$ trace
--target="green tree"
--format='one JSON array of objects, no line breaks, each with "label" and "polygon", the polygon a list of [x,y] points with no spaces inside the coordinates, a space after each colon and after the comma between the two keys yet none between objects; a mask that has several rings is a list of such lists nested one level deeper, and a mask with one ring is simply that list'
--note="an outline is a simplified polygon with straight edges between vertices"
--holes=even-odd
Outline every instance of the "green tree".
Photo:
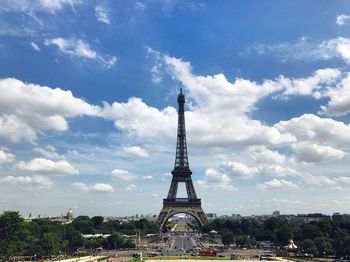
[{"label": "green tree", "polygon": [[309,239],[306,239],[300,243],[300,249],[305,253],[310,254],[314,256],[317,255],[317,248],[313,240]]},{"label": "green tree", "polygon": [[350,236],[346,229],[339,228],[336,233],[334,241],[334,245],[336,253],[336,257],[339,258],[343,257],[348,258],[350,258]]},{"label": "green tree", "polygon": [[20,216],[18,212],[9,211],[5,211],[0,217],[0,258],[6,261],[10,260],[11,256],[19,255],[22,253],[25,246],[25,231],[24,220]]},{"label": "green tree", "polygon": [[77,230],[81,232],[83,234],[92,234],[94,230],[93,229],[93,225],[94,225],[91,219],[87,216],[78,216],[72,223],[73,227]]},{"label": "green tree", "polygon": [[332,241],[330,238],[326,237],[318,237],[314,239],[314,242],[317,248],[318,254],[318,256],[322,257],[326,255],[333,255],[334,253],[333,244],[332,246]]},{"label": "green tree", "polygon": [[282,224],[276,231],[276,239],[277,243],[284,246],[288,244],[290,240],[293,236],[292,229],[289,224],[285,223],[286,224]]},{"label": "green tree", "polygon": [[93,222],[93,226],[95,229],[99,229],[103,224],[104,218],[101,216],[95,216],[91,218],[92,224]]},{"label": "green tree", "polygon": [[80,232],[73,227],[72,224],[68,224],[70,225],[64,225],[65,231],[65,239],[69,241],[69,245],[65,248],[65,251],[68,253],[72,253],[76,251],[79,248],[84,246],[86,241],[85,240]]},{"label": "green tree", "polygon": [[225,246],[229,246],[234,243],[234,235],[231,231],[227,230],[224,230],[221,234],[222,242]]},{"label": "green tree", "polygon": [[124,243],[124,239],[120,233],[114,232],[106,239],[104,243],[104,247],[105,247],[109,249],[117,249],[122,248]]},{"label": "green tree", "polygon": [[49,257],[53,255],[58,255],[61,248],[61,240],[58,234],[52,233],[45,233],[42,235],[41,242],[41,246],[43,249],[45,253],[45,255]]}]

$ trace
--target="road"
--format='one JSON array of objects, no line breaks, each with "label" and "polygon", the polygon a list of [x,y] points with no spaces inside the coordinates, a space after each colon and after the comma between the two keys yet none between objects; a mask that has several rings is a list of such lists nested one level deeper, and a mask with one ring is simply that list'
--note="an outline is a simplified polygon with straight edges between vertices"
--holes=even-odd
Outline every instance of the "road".
[{"label": "road", "polygon": [[175,236],[173,241],[171,249],[176,250],[180,250],[185,251],[189,249],[193,249],[195,246],[195,245],[194,241],[190,235],[182,234],[184,235]]}]

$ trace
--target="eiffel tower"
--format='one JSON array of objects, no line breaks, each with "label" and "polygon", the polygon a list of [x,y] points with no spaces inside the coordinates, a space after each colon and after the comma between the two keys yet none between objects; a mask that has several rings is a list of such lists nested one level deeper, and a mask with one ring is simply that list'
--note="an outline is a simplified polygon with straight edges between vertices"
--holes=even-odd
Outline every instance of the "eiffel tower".
[{"label": "eiffel tower", "polygon": [[[201,199],[198,199],[195,190],[191,177],[192,173],[189,167],[186,139],[185,120],[184,111],[185,97],[182,92],[182,88],[180,88],[180,93],[178,96],[178,118],[177,141],[175,164],[172,174],[172,179],[167,198],[163,200],[163,207],[157,219],[156,224],[159,230],[162,230],[167,220],[174,215],[180,213],[185,213],[190,215],[196,219],[200,226],[206,225],[209,223],[201,206]],[[177,198],[178,183],[185,183],[186,186],[187,198]]]}]

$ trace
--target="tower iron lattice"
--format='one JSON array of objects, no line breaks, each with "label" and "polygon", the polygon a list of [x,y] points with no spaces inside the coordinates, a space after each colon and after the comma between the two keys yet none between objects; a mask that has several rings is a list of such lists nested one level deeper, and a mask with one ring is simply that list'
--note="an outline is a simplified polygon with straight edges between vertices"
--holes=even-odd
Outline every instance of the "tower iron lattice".
[{"label": "tower iron lattice", "polygon": [[[201,206],[201,199],[197,198],[195,190],[191,176],[192,172],[189,167],[188,154],[187,150],[184,109],[185,97],[181,89],[177,99],[178,105],[178,117],[177,140],[175,163],[172,173],[172,179],[167,198],[163,199],[163,206],[156,221],[156,225],[160,231],[162,230],[167,220],[175,214],[184,213],[191,215],[196,219],[200,226],[208,225],[208,220]],[[187,198],[177,198],[178,184],[180,183],[185,183],[187,195]]]}]

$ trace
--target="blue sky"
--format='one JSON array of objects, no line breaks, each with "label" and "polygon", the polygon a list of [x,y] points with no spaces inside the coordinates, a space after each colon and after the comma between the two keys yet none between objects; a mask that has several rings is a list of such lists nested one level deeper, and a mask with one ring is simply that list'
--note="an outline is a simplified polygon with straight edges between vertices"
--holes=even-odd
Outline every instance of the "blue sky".
[{"label": "blue sky", "polygon": [[[204,211],[222,214],[268,214],[277,209],[284,213],[338,212],[349,213],[350,178],[349,173],[350,121],[350,3],[346,1],[209,1],[150,0],[137,1],[25,0],[1,0],[0,8],[0,210],[18,210],[23,214],[60,215],[71,207],[76,214],[119,216],[145,213],[158,214],[169,189],[175,154],[177,114],[177,94],[182,81],[186,99],[186,122],[189,158],[197,195],[202,198]],[[182,187],[178,195],[185,194]]]}]

